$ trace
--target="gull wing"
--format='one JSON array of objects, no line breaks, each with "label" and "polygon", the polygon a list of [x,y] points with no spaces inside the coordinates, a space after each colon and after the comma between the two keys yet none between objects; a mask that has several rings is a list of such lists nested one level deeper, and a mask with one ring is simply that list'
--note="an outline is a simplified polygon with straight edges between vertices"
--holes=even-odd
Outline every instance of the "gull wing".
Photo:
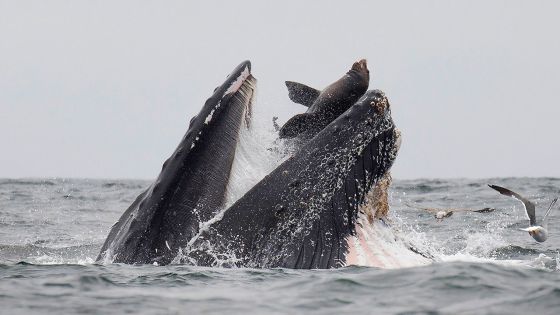
[{"label": "gull wing", "polygon": [[508,189],[498,186],[489,184],[488,186],[493,189],[497,191],[501,194],[507,196],[512,197],[522,202],[524,206],[527,216],[530,221],[530,225],[533,226],[537,225],[537,223],[535,211],[535,204],[529,200],[518,194]]},{"label": "gull wing", "polygon": [[487,207],[486,208],[475,210],[470,210],[473,212],[482,213],[486,213],[495,211],[495,208],[491,208]]},{"label": "gull wing", "polygon": [[423,210],[432,213],[436,213],[441,210],[439,209],[434,208],[430,208],[422,207],[418,206],[407,203],[404,204],[410,208],[418,209],[419,210]]},{"label": "gull wing", "polygon": [[547,228],[548,220],[548,215],[550,214],[551,210],[554,206],[558,200],[558,196],[557,198],[553,199],[543,218],[543,227]]}]

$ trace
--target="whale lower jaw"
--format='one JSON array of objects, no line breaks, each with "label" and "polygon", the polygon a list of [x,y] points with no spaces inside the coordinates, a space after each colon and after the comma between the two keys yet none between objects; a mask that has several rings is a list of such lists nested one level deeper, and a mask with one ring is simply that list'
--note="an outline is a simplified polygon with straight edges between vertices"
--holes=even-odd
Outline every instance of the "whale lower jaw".
[{"label": "whale lower jaw", "polygon": [[170,263],[193,236],[197,234],[201,223],[212,217],[223,207],[233,161],[239,143],[238,139],[241,132],[249,127],[257,80],[251,74],[250,62],[244,61],[226,79],[224,83],[216,88],[213,94],[205,103],[198,115],[193,118],[186,133],[173,153],[163,164],[161,172],[153,184],[137,197],[112,228],[96,260],[103,263],[156,264],[162,265]]}]

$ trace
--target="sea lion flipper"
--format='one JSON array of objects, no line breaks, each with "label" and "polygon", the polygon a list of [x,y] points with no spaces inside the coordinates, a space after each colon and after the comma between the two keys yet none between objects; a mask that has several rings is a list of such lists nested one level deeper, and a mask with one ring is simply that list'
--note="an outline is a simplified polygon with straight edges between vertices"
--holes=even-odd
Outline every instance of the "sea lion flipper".
[{"label": "sea lion flipper", "polygon": [[320,94],[320,91],[313,88],[300,83],[290,81],[286,81],[285,83],[288,89],[289,94],[289,98],[294,102],[305,106],[310,107]]},{"label": "sea lion flipper", "polygon": [[308,129],[314,125],[316,118],[314,114],[302,113],[304,114],[299,114],[294,116],[285,123],[282,127],[279,132],[279,138],[293,138],[308,130]]}]

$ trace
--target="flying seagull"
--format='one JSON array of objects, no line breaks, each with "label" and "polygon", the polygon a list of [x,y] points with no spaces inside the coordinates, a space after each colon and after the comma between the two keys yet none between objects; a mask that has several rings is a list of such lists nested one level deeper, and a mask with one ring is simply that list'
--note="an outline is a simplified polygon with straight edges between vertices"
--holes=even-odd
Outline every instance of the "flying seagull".
[{"label": "flying seagull", "polygon": [[494,208],[472,209],[449,208],[429,208],[414,206],[407,204],[409,207],[427,211],[433,214],[435,218],[439,221],[441,221],[445,218],[450,217],[455,212],[473,212],[484,213],[491,212],[495,210]]},{"label": "flying seagull", "polygon": [[522,229],[520,230],[526,231],[538,242],[542,242],[546,241],[548,234],[547,230],[548,220],[548,216],[551,210],[555,204],[557,202],[558,198],[553,199],[542,220],[542,224],[540,225],[537,224],[535,208],[535,204],[529,200],[518,194],[508,189],[499,186],[493,185],[487,185],[492,188],[500,193],[500,194],[515,198],[523,203],[527,216],[530,222],[530,227]]}]

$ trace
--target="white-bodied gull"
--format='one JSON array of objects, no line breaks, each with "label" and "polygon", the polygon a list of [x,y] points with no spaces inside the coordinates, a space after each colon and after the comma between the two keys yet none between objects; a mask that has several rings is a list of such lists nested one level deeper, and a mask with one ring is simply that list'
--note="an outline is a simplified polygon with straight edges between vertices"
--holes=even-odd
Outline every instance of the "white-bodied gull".
[{"label": "white-bodied gull", "polygon": [[548,234],[547,230],[548,222],[548,216],[556,202],[557,202],[558,198],[553,199],[542,220],[541,225],[538,225],[537,222],[535,208],[535,204],[529,200],[518,194],[508,189],[498,186],[489,184],[488,186],[499,192],[500,194],[515,198],[523,203],[527,216],[530,222],[530,226],[520,230],[526,231],[538,242],[543,242],[547,240]]}]

